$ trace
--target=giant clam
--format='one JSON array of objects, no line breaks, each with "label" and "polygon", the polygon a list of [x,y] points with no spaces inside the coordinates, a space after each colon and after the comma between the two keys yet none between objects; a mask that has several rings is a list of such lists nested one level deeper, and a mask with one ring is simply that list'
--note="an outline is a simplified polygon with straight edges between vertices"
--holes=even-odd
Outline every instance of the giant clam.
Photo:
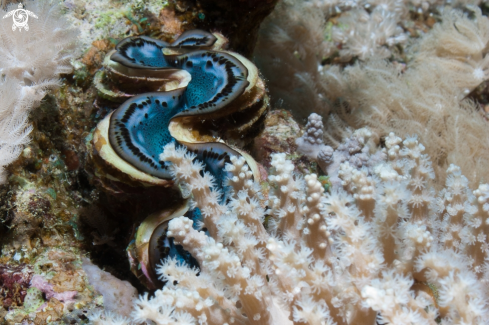
[{"label": "giant clam", "polygon": [[[104,69],[97,73],[96,85],[101,97],[118,102],[123,102],[116,110],[106,116],[95,129],[91,143],[91,157],[97,176],[103,183],[118,182],[134,186],[173,186],[167,162],[158,160],[164,145],[172,141],[185,146],[203,162],[207,171],[214,175],[218,184],[222,184],[227,176],[223,166],[232,155],[243,155],[255,177],[260,177],[256,163],[249,155],[225,142],[221,138],[238,144],[264,114],[268,106],[265,85],[253,63],[239,54],[221,49],[227,43],[223,36],[202,31],[188,31],[171,44],[144,36],[126,38],[120,42],[104,61]],[[135,241],[129,250],[130,257],[140,262],[146,285],[154,288],[155,281],[153,272],[159,252],[176,255],[188,262],[190,258],[182,257],[182,252],[170,252],[174,248],[171,242],[167,242],[162,246],[161,238],[165,238],[166,224],[171,218],[187,213],[199,214],[189,211],[187,201],[183,200],[182,205],[170,211],[163,211],[148,217],[138,229]]]}]

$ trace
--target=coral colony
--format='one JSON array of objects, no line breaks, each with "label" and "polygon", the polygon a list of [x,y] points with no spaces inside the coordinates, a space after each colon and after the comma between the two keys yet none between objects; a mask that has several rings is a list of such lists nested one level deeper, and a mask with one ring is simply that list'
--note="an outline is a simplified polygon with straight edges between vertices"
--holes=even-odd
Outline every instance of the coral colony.
[{"label": "coral colony", "polygon": [[[488,75],[489,20],[478,5],[439,1],[390,0],[386,1],[304,1],[282,0],[263,25],[253,61],[229,49],[229,34],[190,28],[207,17],[186,2],[149,3],[145,12],[137,0],[113,8],[116,21],[115,30],[131,25],[114,39],[107,33],[107,15],[97,17],[89,10],[98,0],[82,4],[65,0],[63,11],[57,2],[28,2],[30,11],[38,16],[27,31],[13,35],[10,21],[0,22],[0,154],[0,233],[3,245],[0,260],[0,314],[7,324],[192,325],[334,325],[489,324],[489,118]],[[59,125],[70,126],[48,109],[55,102],[57,114],[72,107],[88,107],[83,132],[78,133],[80,154],[58,139],[53,150],[48,139]],[[75,41],[77,33],[63,17],[67,17],[82,30],[83,44],[94,44],[80,59]],[[109,218],[116,206],[129,207],[134,203],[137,218]],[[155,210],[142,208],[136,193],[166,204]],[[298,127],[287,112],[269,109],[284,106],[306,125]],[[161,24],[173,25],[173,33],[163,34]],[[41,121],[57,121],[48,129]],[[35,117],[28,123],[30,110]]]}]

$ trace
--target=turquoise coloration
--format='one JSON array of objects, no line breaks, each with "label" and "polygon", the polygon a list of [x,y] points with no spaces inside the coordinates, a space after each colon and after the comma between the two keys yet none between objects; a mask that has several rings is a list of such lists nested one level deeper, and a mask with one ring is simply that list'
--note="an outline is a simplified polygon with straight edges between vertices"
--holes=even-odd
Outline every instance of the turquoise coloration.
[{"label": "turquoise coloration", "polygon": [[[139,69],[179,69],[187,71],[192,78],[186,87],[164,92],[152,92],[138,95],[126,101],[111,115],[109,129],[109,142],[116,153],[123,159],[139,170],[158,178],[171,179],[168,162],[158,160],[164,146],[172,141],[185,146],[188,150],[196,154],[198,160],[203,162],[205,171],[210,173],[215,177],[216,185],[222,192],[221,200],[223,204],[227,197],[228,189],[224,184],[226,179],[231,176],[224,168],[225,164],[230,162],[230,156],[240,154],[225,144],[216,142],[206,143],[192,143],[180,142],[171,136],[168,126],[173,118],[187,116],[205,116],[223,109],[242,94],[249,84],[247,68],[235,57],[225,52],[205,50],[199,48],[211,46],[217,39],[214,35],[201,31],[191,31],[183,34],[172,44],[145,37],[131,37],[120,42],[116,47],[116,52],[111,55],[110,59],[128,67]],[[197,261],[179,245],[175,245],[172,238],[167,238],[166,233],[168,225],[167,221],[161,224],[153,231],[149,245],[150,263],[153,267],[163,258],[171,256],[191,266],[198,266]],[[183,48],[194,48],[197,50],[178,55],[165,55],[162,50],[166,47]],[[196,209],[185,214],[194,221],[195,227],[202,218],[200,210]]]},{"label": "turquoise coloration", "polygon": [[[164,222],[157,227],[153,232],[149,243],[150,245],[150,265],[154,267],[163,259],[169,256],[177,258],[178,261],[186,264],[190,267],[199,267],[199,265],[195,258],[180,245],[174,245],[174,239],[166,236],[168,226],[168,222]],[[202,215],[199,208],[195,208],[195,209],[184,214],[189,218],[194,221],[193,226],[194,229],[199,230],[198,225],[202,220]]]},{"label": "turquoise coloration", "polygon": [[[109,129],[109,138],[111,145],[119,156],[140,170],[156,177],[167,179],[171,179],[167,164],[159,160],[159,156],[164,145],[175,140],[168,131],[168,126],[172,118],[176,117],[209,114],[225,108],[230,103],[242,94],[248,85],[247,76],[247,69],[232,55],[222,52],[200,50],[185,54],[176,56],[165,57],[161,51],[164,42],[152,40],[146,37],[140,39],[132,38],[128,41],[124,40],[116,48],[119,52],[114,53],[111,58],[118,57],[124,57],[131,61],[131,66],[139,68],[175,68],[185,70],[190,73],[192,78],[187,87],[167,92],[148,93],[136,96],[128,100],[113,113]],[[185,144],[191,149],[195,150],[201,160],[209,159],[203,156],[207,154],[214,157],[219,167],[209,168],[219,181],[224,179],[219,174],[226,159],[231,154],[238,154],[226,145],[210,144],[204,145]],[[190,35],[185,35],[188,40]],[[155,66],[156,62],[160,65]]]},{"label": "turquoise coloration", "polygon": [[198,49],[204,47],[210,47],[217,41],[216,37],[210,33],[200,30],[192,30],[183,33],[176,41],[171,44],[163,41],[144,36],[130,37],[123,40],[116,45],[116,52],[111,56],[111,60],[122,64],[129,67],[138,68],[162,68],[169,67],[168,63],[162,52],[163,48],[191,48]]},{"label": "turquoise coloration", "polygon": [[161,154],[163,146],[174,140],[168,129],[168,125],[172,117],[182,110],[182,89],[170,92],[163,92],[147,93],[133,97],[122,105],[112,114],[109,130],[109,138],[111,145],[119,156],[140,170],[160,178],[170,179],[171,176],[165,163],[159,161],[159,155]]},{"label": "turquoise coloration", "polygon": [[[119,156],[139,169],[154,176],[167,179],[171,178],[167,164],[159,159],[162,149],[166,144],[176,140],[171,136],[168,127],[171,118],[183,109],[183,90],[175,90],[177,91],[149,93],[136,96],[126,102],[112,114],[109,130],[109,139],[112,146]],[[221,143],[198,144],[182,143],[203,162],[207,171],[214,175],[218,184],[222,184],[224,180],[228,175],[224,173],[224,164],[229,161],[230,155],[239,155],[236,151]]]},{"label": "turquoise coloration", "polygon": [[239,153],[227,146],[221,143],[195,144],[184,143],[188,150],[196,154],[198,160],[202,161],[204,164],[204,170],[210,173],[214,176],[216,183],[222,192],[221,203],[224,203],[228,195],[228,186],[224,185],[226,179],[232,177],[231,173],[226,171],[224,167],[226,163],[230,163],[230,155],[239,156]]},{"label": "turquoise coloration", "polygon": [[177,40],[170,45],[173,47],[185,47],[189,48],[200,47],[207,47],[211,46],[216,42],[217,38],[213,34],[200,30],[191,30],[185,32],[181,34]]},{"label": "turquoise coloration", "polygon": [[195,51],[190,54],[180,55],[169,61],[172,66],[189,72],[192,78],[185,92],[185,108],[179,116],[193,115],[211,113],[223,108],[242,94],[248,85],[247,76],[247,69],[234,57],[226,53],[210,51]]},{"label": "turquoise coloration", "polygon": [[169,44],[163,41],[144,36],[140,36],[138,37],[130,37],[123,40],[116,45],[116,52],[111,57],[112,60],[128,67],[137,68],[148,67],[167,67],[168,65],[164,56],[163,57],[162,49],[169,46]]}]

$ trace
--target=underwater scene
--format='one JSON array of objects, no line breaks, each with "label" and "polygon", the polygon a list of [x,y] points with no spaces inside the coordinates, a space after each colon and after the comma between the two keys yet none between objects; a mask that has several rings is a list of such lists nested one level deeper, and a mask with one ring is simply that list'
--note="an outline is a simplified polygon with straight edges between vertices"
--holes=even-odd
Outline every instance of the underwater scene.
[{"label": "underwater scene", "polygon": [[84,324],[107,325],[489,325],[489,1],[474,0],[2,0],[0,8],[0,325]]}]

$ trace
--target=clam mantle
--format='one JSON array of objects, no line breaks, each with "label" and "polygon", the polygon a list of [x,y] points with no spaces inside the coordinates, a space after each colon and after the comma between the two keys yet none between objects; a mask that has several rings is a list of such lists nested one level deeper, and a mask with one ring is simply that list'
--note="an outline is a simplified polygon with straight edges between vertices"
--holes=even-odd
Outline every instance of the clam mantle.
[{"label": "clam mantle", "polygon": [[[104,60],[104,69],[97,73],[95,80],[100,97],[122,104],[102,120],[94,131],[91,146],[91,157],[97,177],[110,189],[110,182],[122,183],[132,186],[173,186],[168,163],[159,159],[165,145],[173,142],[186,147],[202,161],[205,170],[214,176],[223,194],[220,200],[225,200],[226,194],[225,180],[229,176],[223,165],[230,162],[230,156],[242,156],[246,161],[255,179],[260,180],[260,175],[256,162],[246,153],[222,140],[224,138],[234,143],[240,143],[266,113],[268,102],[265,85],[253,63],[241,55],[222,49],[228,43],[223,36],[202,31],[190,31],[183,34],[172,44],[142,36],[123,39]],[[168,221],[184,214],[196,221],[200,218],[200,213],[189,208],[189,202],[184,192],[179,207],[151,214],[139,227],[134,241],[128,249],[133,271],[138,274],[147,287],[153,288],[158,285],[154,270],[157,263],[166,256],[175,256],[191,265],[196,261],[186,252],[176,247],[166,235]]]},{"label": "clam mantle", "polygon": [[230,155],[243,155],[257,178],[258,170],[252,158],[222,140],[224,138],[235,144],[242,143],[242,139],[264,115],[268,106],[268,97],[265,90],[265,85],[253,63],[239,54],[221,49],[227,44],[223,36],[217,33],[211,34],[201,31],[190,31],[183,34],[172,44],[142,36],[126,38],[120,42],[104,61],[104,68],[96,75],[96,85],[101,97],[115,101],[124,101],[121,106],[102,120],[94,132],[91,155],[99,178],[118,181],[132,185],[172,185],[167,164],[159,159],[163,146],[172,141],[184,145],[198,156],[219,181],[219,165],[228,160]]}]

